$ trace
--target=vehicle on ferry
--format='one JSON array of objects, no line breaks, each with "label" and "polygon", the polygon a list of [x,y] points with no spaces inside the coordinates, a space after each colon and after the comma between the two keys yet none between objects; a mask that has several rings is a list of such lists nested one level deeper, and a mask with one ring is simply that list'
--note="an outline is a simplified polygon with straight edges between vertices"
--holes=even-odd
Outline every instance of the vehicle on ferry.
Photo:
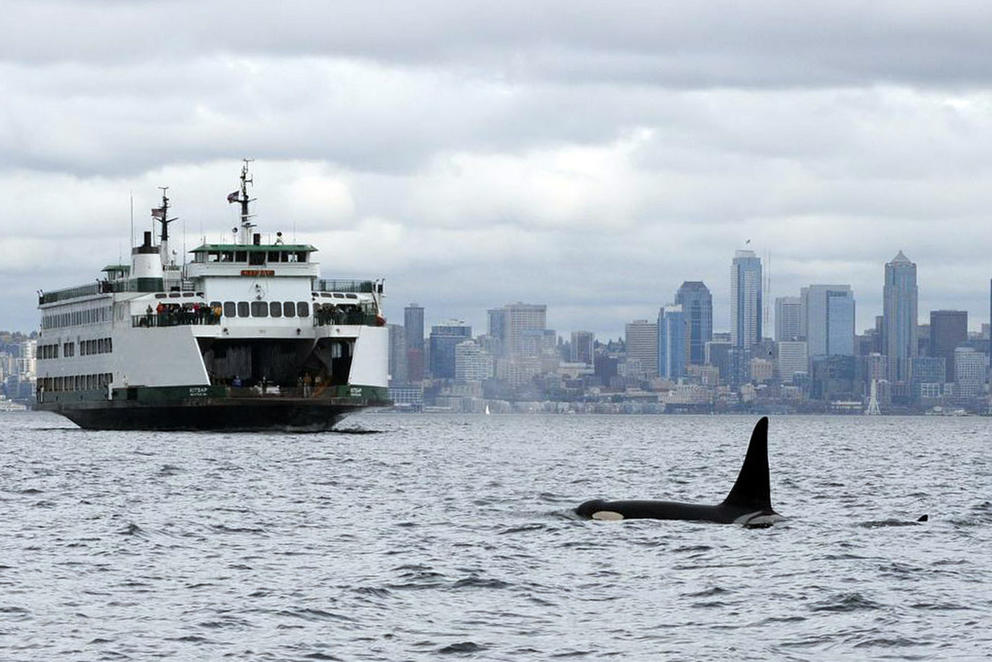
[{"label": "vehicle on ferry", "polygon": [[144,233],[142,243],[132,249],[130,264],[106,265],[96,283],[39,294],[41,333],[38,343],[37,408],[59,413],[86,429],[223,430],[327,431],[346,414],[368,407],[387,405],[388,333],[382,312],[383,280],[322,280],[314,245],[286,243],[280,231],[270,243],[263,243],[250,214],[249,186],[254,185],[246,159],[241,172],[239,189],[226,197],[240,206],[240,226],[233,229],[230,243],[203,243],[191,251],[192,259],[176,265],[169,248],[169,199],[163,187],[161,206],[151,211],[161,230],[156,244],[150,231]]}]

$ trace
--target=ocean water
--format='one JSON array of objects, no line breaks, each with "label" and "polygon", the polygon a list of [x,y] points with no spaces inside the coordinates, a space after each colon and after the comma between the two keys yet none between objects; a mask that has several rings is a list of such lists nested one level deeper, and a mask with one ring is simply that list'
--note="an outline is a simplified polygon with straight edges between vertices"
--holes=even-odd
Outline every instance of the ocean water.
[{"label": "ocean water", "polygon": [[304,435],[87,432],[51,414],[29,412],[0,415],[0,660],[240,659],[249,660],[853,659],[983,659],[992,647],[992,420],[982,418],[772,417],[769,444],[773,505],[790,520],[767,529],[677,521],[594,522],[576,519],[570,509],[588,498],[654,498],[717,503],[734,482],[755,417],[575,416],[413,416],[367,413],[345,420],[342,432]]}]

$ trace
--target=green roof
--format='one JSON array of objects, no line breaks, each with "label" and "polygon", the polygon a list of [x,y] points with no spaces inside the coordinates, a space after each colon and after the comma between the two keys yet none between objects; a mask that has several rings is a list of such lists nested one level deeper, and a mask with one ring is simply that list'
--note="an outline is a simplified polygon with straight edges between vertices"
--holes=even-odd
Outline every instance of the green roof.
[{"label": "green roof", "polygon": [[198,253],[216,251],[237,251],[260,252],[270,252],[274,251],[297,252],[303,251],[312,252],[316,252],[318,249],[311,245],[299,244],[270,244],[266,245],[242,244],[205,244],[189,251],[192,253]]}]

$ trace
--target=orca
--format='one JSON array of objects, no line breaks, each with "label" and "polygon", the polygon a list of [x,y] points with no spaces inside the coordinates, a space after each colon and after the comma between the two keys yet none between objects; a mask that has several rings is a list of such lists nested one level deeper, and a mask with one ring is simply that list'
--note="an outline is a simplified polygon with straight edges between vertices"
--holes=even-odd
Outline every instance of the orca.
[{"label": "orca", "polygon": [[767,445],[768,417],[763,417],[758,421],[753,430],[745,458],[735,483],[724,501],[716,505],[704,505],[665,501],[638,500],[618,501],[592,500],[581,504],[575,510],[578,516],[598,520],[648,519],[705,521],[720,523],[736,523],[748,527],[766,527],[785,519],[771,507]]}]

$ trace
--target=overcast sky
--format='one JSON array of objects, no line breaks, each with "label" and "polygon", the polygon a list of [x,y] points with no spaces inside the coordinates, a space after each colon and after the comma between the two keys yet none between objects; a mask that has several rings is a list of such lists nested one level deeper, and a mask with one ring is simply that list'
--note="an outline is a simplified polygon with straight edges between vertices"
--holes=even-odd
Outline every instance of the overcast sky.
[{"label": "overcast sky", "polygon": [[129,195],[133,192],[136,226],[145,229],[160,186],[169,188],[188,249],[235,226],[237,210],[224,199],[236,187],[241,157],[253,156],[259,227],[264,233],[280,231],[317,246],[325,277],[386,277],[389,321],[402,322],[402,307],[413,300],[425,306],[427,324],[458,317],[485,332],[485,309],[516,301],[548,304],[548,325],[563,334],[582,328],[615,338],[632,319],[653,318],[684,280],[704,280],[714,295],[714,328],[728,330],[730,260],[745,243],[772,262],[770,301],[814,282],[853,285],[860,333],[881,311],[883,264],[901,250],[918,265],[920,321],[933,309],[967,309],[972,330],[989,320],[992,232],[992,4],[977,2],[641,2],[278,2],[0,1],[0,328],[37,329],[36,292],[92,282],[103,266],[129,254]]}]

